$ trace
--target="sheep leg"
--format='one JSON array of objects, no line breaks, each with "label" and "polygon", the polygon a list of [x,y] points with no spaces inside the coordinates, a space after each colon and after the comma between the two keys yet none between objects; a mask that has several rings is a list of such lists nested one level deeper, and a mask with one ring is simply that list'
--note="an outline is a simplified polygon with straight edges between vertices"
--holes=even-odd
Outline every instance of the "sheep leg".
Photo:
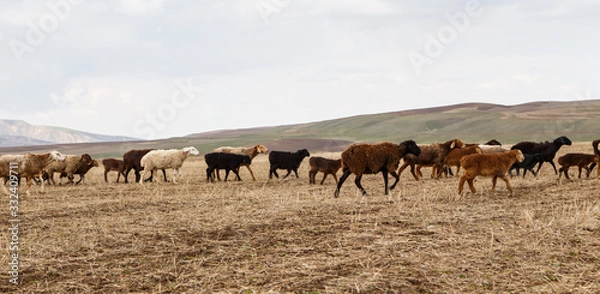
[{"label": "sheep leg", "polygon": [[138,179],[138,177],[139,171],[136,175],[136,180],[141,184],[139,185],[143,185],[144,179],[145,175],[146,177],[147,172],[148,171],[144,169],[142,173]]},{"label": "sheep leg", "polygon": [[413,176],[415,179],[415,180],[419,181],[420,179],[419,175],[415,172],[416,169],[414,164],[410,164],[410,171]]},{"label": "sheep leg", "polygon": [[314,170],[310,169],[312,170],[309,170],[308,174],[309,178],[309,184],[314,184],[315,182],[315,178],[313,176]]},{"label": "sheep leg", "polygon": [[393,190],[396,186],[399,181],[399,177],[400,178],[398,174],[394,171],[393,171],[388,174],[392,175],[395,179],[394,183],[390,186],[390,189]]},{"label": "sheep leg", "polygon": [[554,170],[556,176],[557,173],[558,174],[557,168],[556,167],[553,161],[549,161],[549,162],[552,166]]},{"label": "sheep leg", "polygon": [[462,176],[461,177],[459,181],[458,188],[458,194],[460,195],[462,193],[464,186],[465,181],[467,180],[466,173]]},{"label": "sheep leg", "polygon": [[181,177],[181,174],[178,168],[174,168],[176,169],[173,169],[173,178],[172,180],[173,184],[176,184],[176,179],[178,172]]},{"label": "sheep leg", "polygon": [[277,172],[276,173],[276,168],[271,167],[269,173],[269,179],[272,179],[272,177],[274,174],[276,178],[279,178],[279,176]]},{"label": "sheep leg", "polygon": [[499,177],[504,180],[506,184],[506,187],[509,191],[511,196],[513,194],[513,190],[508,178],[506,175],[502,175],[502,176]]},{"label": "sheep leg", "polygon": [[299,178],[298,171],[297,173],[297,168],[295,169],[293,169],[295,175],[297,179]]},{"label": "sheep leg", "polygon": [[367,193],[364,189],[361,184],[362,174],[361,175],[357,175],[355,179],[355,185],[358,187],[364,197],[365,195],[366,197]]},{"label": "sheep leg", "polygon": [[491,193],[494,194],[495,192],[495,187],[497,183],[497,180],[498,176],[496,175],[497,176],[493,176],[492,179],[492,184]]},{"label": "sheep leg", "polygon": [[400,176],[402,173],[406,168],[409,164],[409,163],[405,161],[401,167],[399,168],[398,173]]},{"label": "sheep leg", "polygon": [[337,174],[332,174],[333,178],[334,177],[336,184],[338,183],[338,179],[336,175]]},{"label": "sheep leg", "polygon": [[540,170],[542,165],[544,162],[545,161],[540,161],[538,165],[538,167],[536,171],[536,173],[539,173]]},{"label": "sheep leg", "polygon": [[236,175],[236,179],[239,181],[243,181],[242,180],[239,174],[239,169],[232,169],[232,172]]},{"label": "sheep leg", "polygon": [[[386,169],[382,170],[382,173],[384,181],[384,185],[385,191],[384,189],[384,194],[387,195],[389,194],[388,181],[388,173]],[[367,193],[363,193],[364,196]]]},{"label": "sheep leg", "polygon": [[342,175],[337,183],[337,185],[334,195],[335,198],[339,197],[339,195],[340,189],[344,182],[348,177],[351,173],[351,171],[347,168],[345,168]]},{"label": "sheep leg", "polygon": [[214,182],[214,178],[213,171],[215,170],[210,167],[209,166],[206,170],[206,181],[209,182]]},{"label": "sheep leg", "polygon": [[250,165],[245,165],[248,170],[250,173],[253,180],[254,181],[256,181],[256,179],[251,168],[250,169]]},{"label": "sheep leg", "polygon": [[128,183],[128,175],[131,170],[131,168],[129,167],[127,167],[124,172],[124,179],[125,183]]},{"label": "sheep leg", "polygon": [[109,171],[106,169],[104,171],[104,178],[106,183],[108,183],[107,176],[107,175]]},{"label": "sheep leg", "polygon": [[291,174],[292,170],[290,168],[289,170],[288,168],[287,173],[284,177],[283,175],[283,179],[285,179]]},{"label": "sheep leg", "polygon": [[213,170],[212,175],[213,180],[215,177],[216,174],[216,178],[218,181],[222,181],[221,180],[219,172],[219,169],[217,168]]},{"label": "sheep leg", "polygon": [[328,174],[326,173],[325,172],[321,182],[320,181],[320,185],[324,185],[323,184]]}]

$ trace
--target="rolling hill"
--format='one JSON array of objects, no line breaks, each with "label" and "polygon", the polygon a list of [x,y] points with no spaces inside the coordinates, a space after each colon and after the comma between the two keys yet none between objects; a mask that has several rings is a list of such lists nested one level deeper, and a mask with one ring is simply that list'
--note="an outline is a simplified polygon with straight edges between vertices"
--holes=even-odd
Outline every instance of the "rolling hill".
[{"label": "rolling hill", "polygon": [[119,136],[113,136],[96,134],[58,127],[33,125],[21,120],[0,120],[0,147],[29,146],[39,145],[58,144],[86,143],[93,142],[127,141],[134,140],[134,138]]},{"label": "rolling hill", "polygon": [[411,138],[419,143],[441,142],[454,138],[459,138],[465,141],[482,143],[494,138],[505,144],[513,144],[522,140],[540,141],[551,140],[564,134],[574,141],[585,142],[600,138],[600,133],[596,131],[595,126],[600,120],[600,100],[586,100],[572,102],[536,102],[511,106],[482,103],[467,103],[440,107],[356,116],[301,124],[231,130],[224,130],[193,134],[185,136],[160,140],[98,143],[47,145],[5,148],[0,148],[0,153],[57,149],[69,153],[81,153],[86,152],[99,157],[119,157],[128,150],[136,148],[177,148],[192,145],[204,153],[218,146],[245,146],[262,143],[272,150],[294,150],[305,147],[310,150],[339,151],[354,142],[372,142],[388,140],[398,142]]}]

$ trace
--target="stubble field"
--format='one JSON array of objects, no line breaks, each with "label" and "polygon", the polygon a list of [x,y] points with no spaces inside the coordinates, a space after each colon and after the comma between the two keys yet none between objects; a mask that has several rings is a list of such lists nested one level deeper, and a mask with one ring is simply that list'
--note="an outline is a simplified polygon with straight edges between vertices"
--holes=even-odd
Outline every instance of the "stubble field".
[{"label": "stubble field", "polygon": [[[117,174],[111,172],[108,184],[104,183],[102,167],[91,169],[83,185],[64,187],[47,187],[44,193],[22,194],[19,200],[19,286],[9,283],[10,243],[8,196],[3,198],[5,212],[0,214],[1,223],[5,225],[0,242],[1,292],[34,293],[510,293],[600,293],[600,203],[596,170],[589,179],[576,180],[576,170],[570,169],[575,181],[559,183],[550,165],[545,163],[538,177],[510,178],[515,192],[511,197],[500,180],[495,196],[490,194],[491,179],[476,178],[477,194],[457,194],[457,178],[429,179],[430,169],[424,168],[425,179],[417,183],[406,170],[398,186],[385,196],[381,174],[363,176],[363,185],[370,195],[363,197],[354,185],[351,175],[342,188],[339,199],[333,197],[334,181],[329,177],[323,186],[308,184],[308,159],[300,167],[300,179],[268,180],[268,157],[260,154],[252,164],[257,180],[253,182],[245,167],[240,173],[244,181],[207,183],[203,158],[187,160],[182,170],[183,179],[179,184],[165,183],[130,184],[114,183]],[[591,143],[577,143],[562,148],[557,156],[570,152],[592,152]],[[340,154],[314,154],[333,158]]]}]

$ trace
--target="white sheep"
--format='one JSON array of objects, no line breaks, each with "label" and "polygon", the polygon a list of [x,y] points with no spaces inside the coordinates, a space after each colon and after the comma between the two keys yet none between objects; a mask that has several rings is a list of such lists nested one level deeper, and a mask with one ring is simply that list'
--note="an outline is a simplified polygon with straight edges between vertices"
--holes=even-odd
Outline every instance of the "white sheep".
[{"label": "white sheep", "polygon": [[144,169],[141,177],[139,183],[142,184],[147,174],[159,169],[166,169],[170,168],[174,169],[173,183],[176,183],[176,177],[178,173],[181,176],[180,168],[185,160],[190,156],[199,156],[200,154],[198,150],[194,147],[186,147],[180,150],[176,149],[160,150],[152,150],[142,157],[140,161],[141,165]]},{"label": "white sheep", "polygon": [[501,153],[508,151],[509,150],[504,148],[500,145],[487,145],[481,144],[477,146],[481,149],[482,154]]}]

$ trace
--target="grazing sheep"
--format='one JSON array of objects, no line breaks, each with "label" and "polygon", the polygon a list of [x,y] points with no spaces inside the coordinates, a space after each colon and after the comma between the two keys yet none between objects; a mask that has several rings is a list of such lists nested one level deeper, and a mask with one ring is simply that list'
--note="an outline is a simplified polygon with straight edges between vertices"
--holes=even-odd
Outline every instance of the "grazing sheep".
[{"label": "grazing sheep", "polygon": [[[133,168],[136,180],[136,182],[139,182],[141,177],[140,173],[143,169],[140,162],[142,157],[151,151],[156,149],[146,149],[136,150],[134,149],[124,153],[123,158],[125,169],[125,173],[124,175],[125,179],[125,183],[128,183],[128,175]],[[167,182],[166,171],[162,169],[164,181]],[[153,172],[151,172],[150,178],[146,179],[145,181],[153,181]]]},{"label": "grazing sheep", "polygon": [[[65,161],[55,161],[47,165],[44,169],[45,174],[47,175],[49,184],[56,185],[54,178],[54,174],[57,173],[61,174],[65,173],[70,182],[67,183],[73,183],[72,179],[75,177],[73,175],[80,166],[86,166],[92,163],[93,160],[90,155],[86,153],[82,155],[65,155]],[[59,184],[63,184],[62,183],[59,179]]]},{"label": "grazing sheep", "polygon": [[325,179],[330,173],[334,178],[337,185],[338,181],[336,174],[341,168],[342,164],[341,159],[334,160],[321,157],[309,157],[309,163],[311,168],[309,172],[309,184],[316,184],[316,176],[318,172],[324,173],[323,178],[319,185],[323,185]]},{"label": "grazing sheep", "polygon": [[588,178],[590,173],[589,165],[593,163],[600,163],[600,155],[596,154],[570,153],[558,157],[558,162],[561,166],[559,170],[559,182],[563,173],[568,180],[571,180],[568,174],[568,171],[571,166],[577,166],[579,171],[578,178],[581,179],[581,175],[582,169],[586,169]]},{"label": "grazing sheep", "polygon": [[[252,161],[258,154],[265,154],[268,152],[268,148],[262,144],[258,144],[250,148],[238,147],[232,147],[226,146],[217,148],[211,151],[214,153],[229,153],[241,155],[248,155]],[[243,166],[246,166],[252,177],[253,181],[256,181],[256,179],[251,168],[250,167],[250,163],[246,164],[243,164]],[[216,176],[219,181],[221,180],[219,174],[219,170],[215,169]]]},{"label": "grazing sheep", "polygon": [[[553,161],[556,154],[560,148],[564,145],[571,145],[572,143],[566,136],[562,136],[557,138],[551,142],[538,143],[525,141],[526,142],[520,142],[512,146],[511,150],[517,149],[522,151],[523,154],[535,154],[540,153],[544,155],[545,162],[549,162],[552,166],[556,174],[558,174],[557,169]],[[544,162],[540,162],[536,171],[538,173],[543,163]]]},{"label": "grazing sheep", "polygon": [[225,176],[224,181],[227,181],[228,175],[231,170],[236,176],[237,180],[241,181],[239,174],[239,170],[240,166],[245,165],[251,164],[251,157],[248,155],[242,155],[230,153],[221,153],[217,152],[215,153],[209,153],[204,156],[205,161],[208,166],[206,170],[207,176],[207,181],[214,182],[214,174],[213,172],[217,169],[225,169],[226,173]]},{"label": "grazing sheep", "polygon": [[271,151],[269,154],[269,160],[270,166],[269,175],[269,179],[272,179],[272,175],[275,175],[276,179],[280,177],[276,171],[278,169],[286,169],[288,173],[283,177],[283,179],[287,178],[293,170],[297,178],[299,178],[297,171],[303,159],[310,156],[310,154],[307,149],[301,149],[294,153],[290,152],[278,151]]},{"label": "grazing sheep", "polygon": [[65,161],[65,156],[56,150],[47,153],[41,154],[6,155],[0,156],[0,178],[8,178],[11,174],[10,163],[16,163],[17,167],[16,171],[19,178],[25,178],[28,186],[27,192],[29,192],[31,187],[31,182],[37,177],[41,182],[41,192],[44,188],[44,183],[42,179],[42,175],[45,167],[49,164],[51,164],[56,161]]},{"label": "grazing sheep", "polygon": [[112,171],[116,171],[118,176],[116,182],[118,183],[121,175],[125,176],[125,165],[123,160],[114,158],[107,158],[102,160],[102,164],[104,168],[104,179],[108,184],[107,175],[108,173]]},{"label": "grazing sheep", "polygon": [[474,154],[465,156],[460,160],[462,168],[465,170],[463,175],[460,179],[458,187],[458,193],[461,194],[466,180],[472,193],[477,193],[473,184],[474,178],[477,176],[492,177],[492,187],[491,192],[494,193],[497,180],[498,177],[504,180],[508,189],[512,196],[512,188],[506,174],[511,165],[518,161],[521,162],[524,160],[524,156],[520,150],[511,150],[503,153],[481,154]]},{"label": "grazing sheep", "polygon": [[407,154],[419,155],[421,151],[417,145],[413,140],[408,140],[398,144],[387,142],[372,144],[359,143],[350,145],[346,150],[342,152],[342,164],[343,174],[338,182],[337,187],[334,193],[334,197],[338,197],[341,187],[350,174],[355,174],[355,184],[364,195],[368,194],[361,185],[361,179],[364,174],[374,174],[382,172],[383,176],[386,196],[389,192],[388,187],[388,172],[395,178],[395,181],[389,189],[394,189],[399,180],[399,176],[396,172],[400,161]]},{"label": "grazing sheep", "polygon": [[456,176],[457,177],[459,176],[460,166],[460,159],[465,156],[472,154],[482,154],[481,148],[477,145],[470,145],[463,148],[456,148],[452,150],[448,153],[444,159],[444,165],[451,173],[451,167],[457,167]]},{"label": "grazing sheep", "polygon": [[545,161],[543,154],[540,153],[536,154],[523,154],[525,159],[521,162],[515,162],[509,169],[509,174],[512,178],[512,171],[515,170],[517,171],[517,176],[521,175],[520,174],[520,169],[524,170],[523,174],[523,178],[524,178],[528,170],[536,177],[537,173],[532,169],[536,166],[535,165],[541,162]]},{"label": "grazing sheep", "polygon": [[141,158],[140,163],[143,168],[142,176],[138,183],[143,184],[143,180],[148,173],[158,169],[166,169],[170,168],[174,170],[173,183],[176,184],[176,176],[181,177],[180,169],[185,160],[190,156],[199,156],[200,154],[198,150],[194,147],[186,147],[182,149],[154,150],[149,152]]},{"label": "grazing sheep", "polygon": [[80,179],[76,182],[73,184],[79,184],[85,180],[85,175],[90,169],[94,167],[98,167],[98,163],[95,159],[90,162],[84,163],[79,165],[79,167],[72,174],[70,178],[66,172],[62,172],[60,175],[61,182],[63,177],[67,177],[70,181],[66,184],[73,183],[74,175],[79,175]]},{"label": "grazing sheep", "polygon": [[454,139],[443,143],[425,144],[420,144],[419,147],[421,151],[419,155],[407,154],[403,159],[404,163],[397,172],[400,176],[405,168],[410,165],[410,171],[414,178],[418,181],[420,180],[419,174],[415,173],[415,165],[428,166],[433,166],[437,172],[435,178],[439,178],[439,177],[443,171],[444,159],[450,151],[456,148],[463,148],[465,144],[461,139]]}]

